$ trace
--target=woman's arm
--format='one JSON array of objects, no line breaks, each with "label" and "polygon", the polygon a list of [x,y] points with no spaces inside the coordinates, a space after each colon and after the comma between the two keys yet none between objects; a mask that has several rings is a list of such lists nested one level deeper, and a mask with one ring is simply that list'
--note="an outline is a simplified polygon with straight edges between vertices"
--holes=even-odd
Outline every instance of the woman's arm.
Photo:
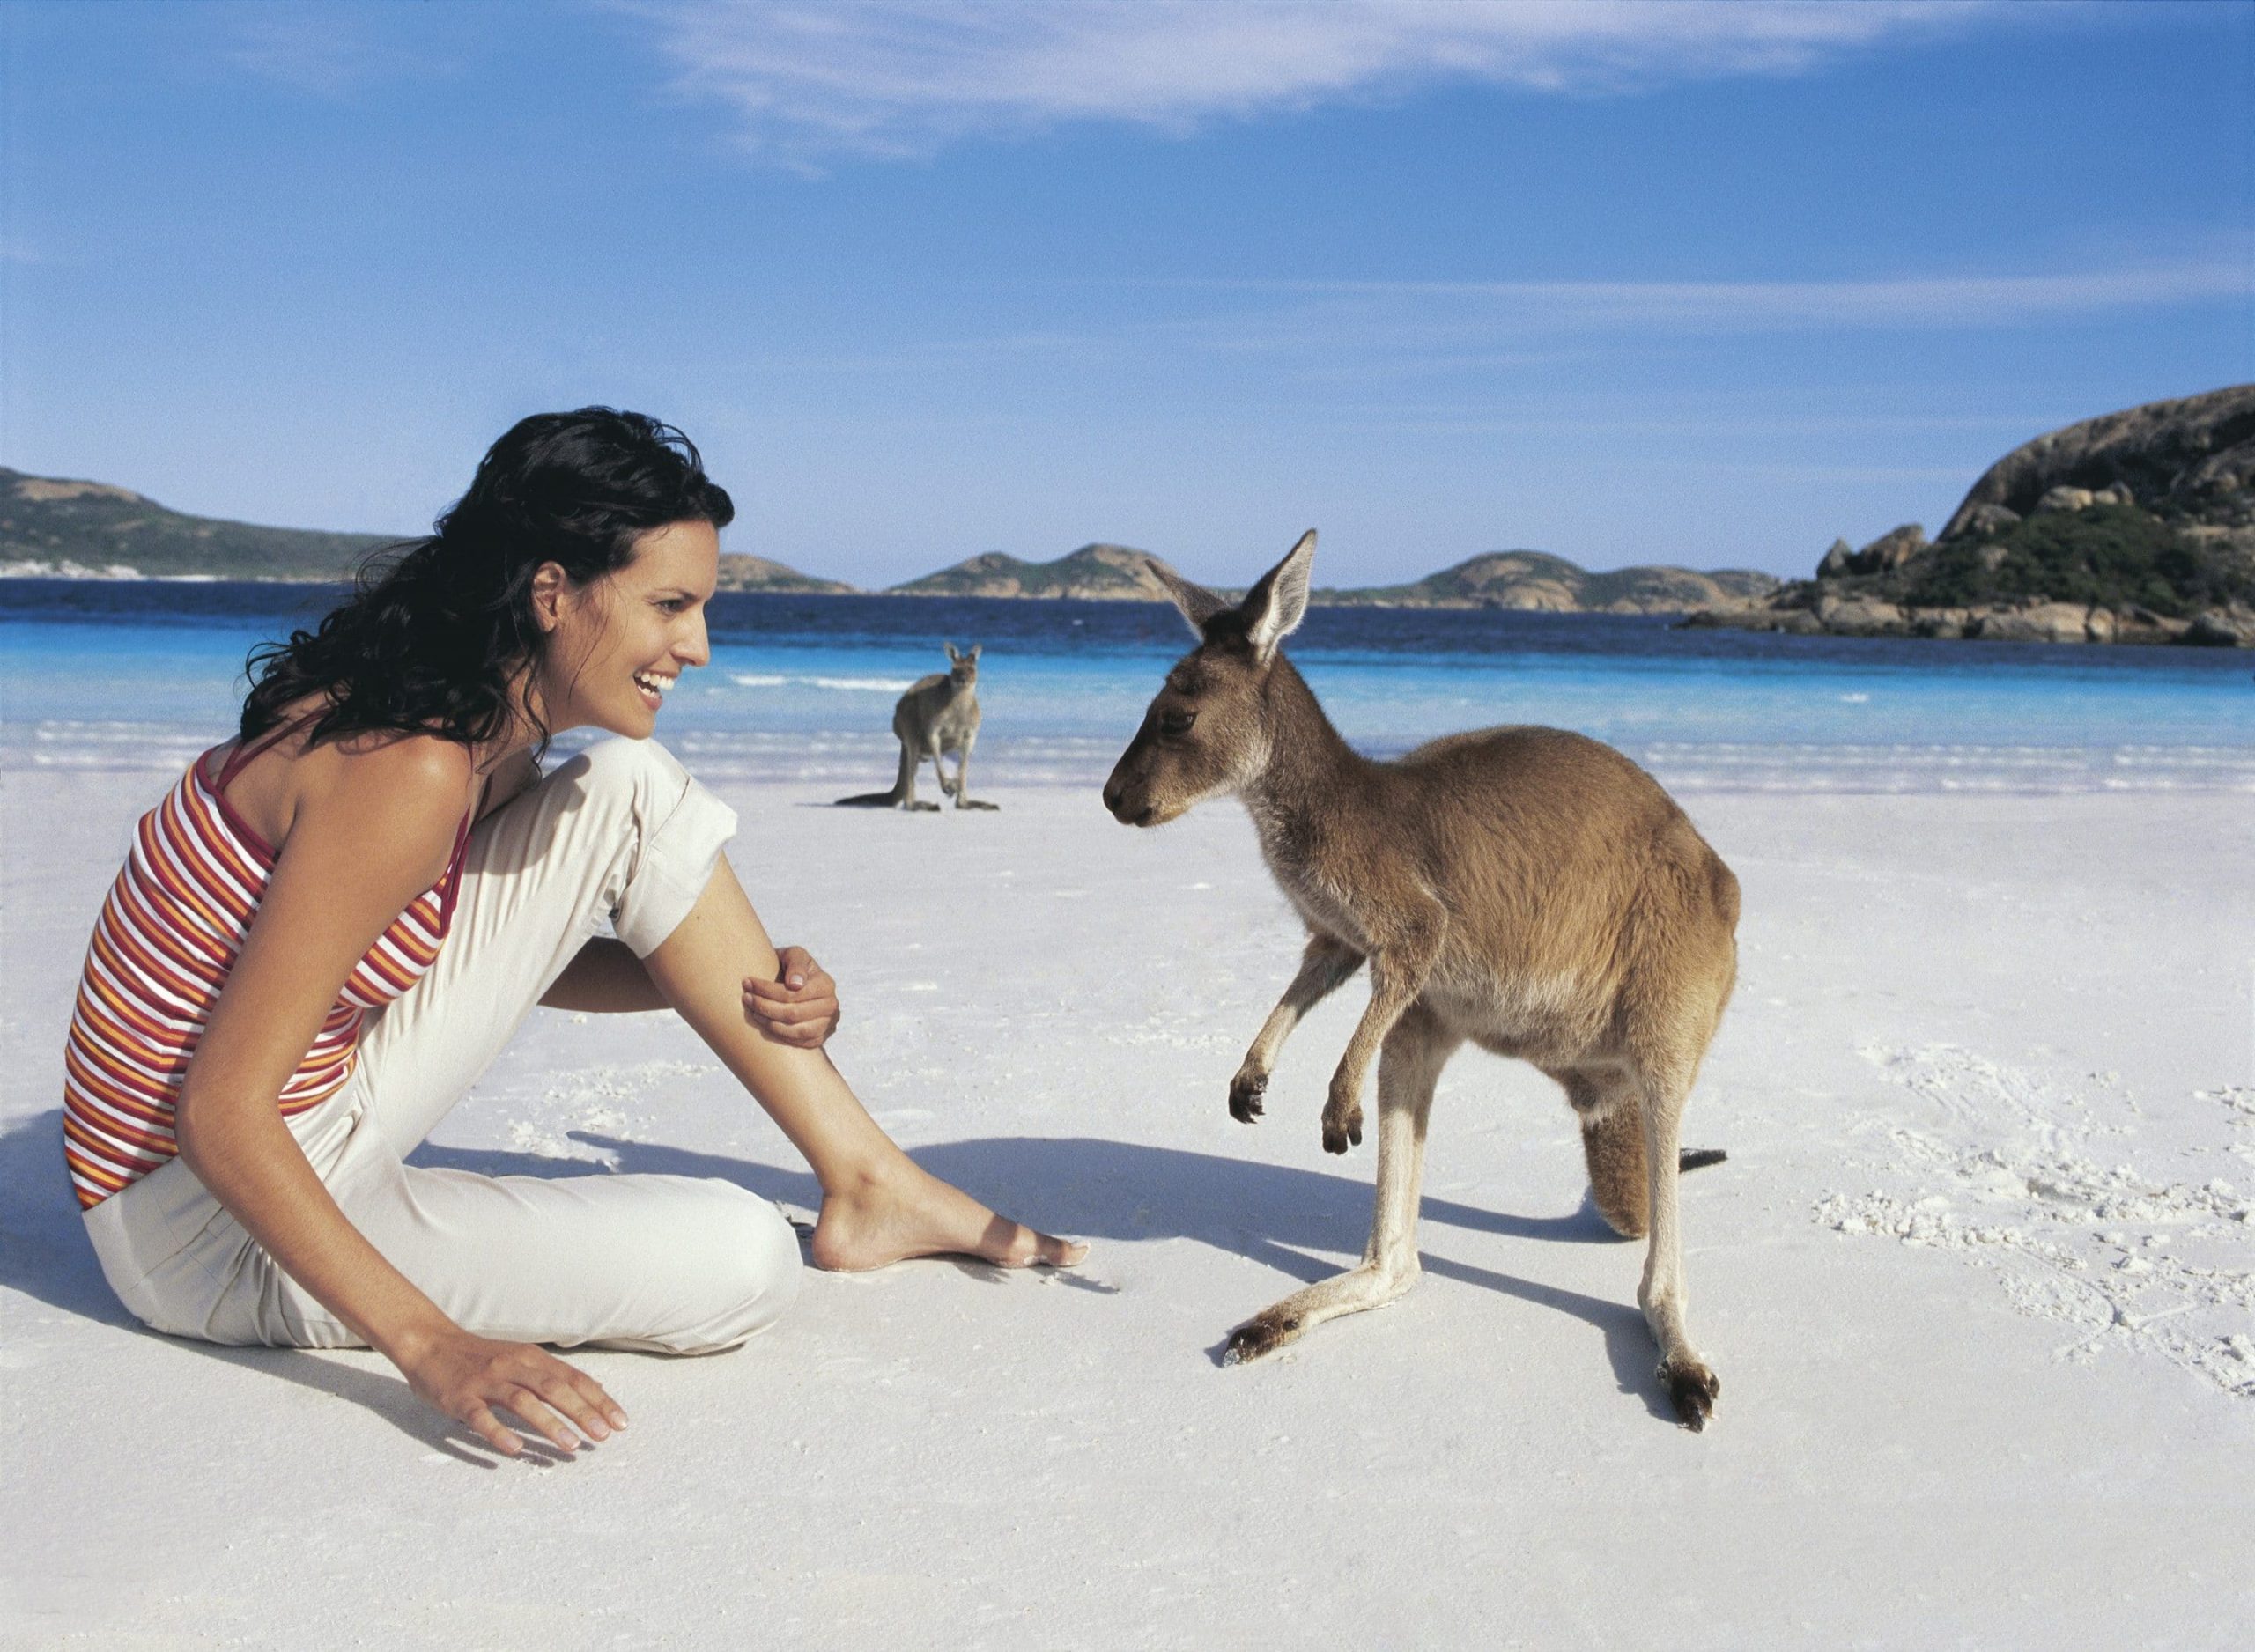
[{"label": "woman's arm", "polygon": [[418,1394],[508,1454],[522,1442],[492,1414],[502,1405],[566,1451],[577,1442],[557,1412],[593,1439],[625,1424],[625,1416],[595,1383],[536,1346],[477,1339],[454,1324],[352,1226],[311,1168],[278,1112],[277,1097],[360,957],[403,909],[442,874],[471,785],[467,753],[434,739],[410,738],[350,754],[330,748],[307,755],[291,826],[242,948],[218,999],[176,1102],[175,1130],[181,1155],[199,1179],[297,1283],[401,1369]]},{"label": "woman's arm", "polygon": [[[771,1039],[802,1048],[819,1048],[836,1029],[840,1016],[834,979],[801,947],[780,948],[775,979],[746,978],[741,985],[747,1018]],[[539,1000],[544,1007],[588,1013],[623,1013],[666,1009],[670,1005],[632,950],[613,938],[588,940]]]}]

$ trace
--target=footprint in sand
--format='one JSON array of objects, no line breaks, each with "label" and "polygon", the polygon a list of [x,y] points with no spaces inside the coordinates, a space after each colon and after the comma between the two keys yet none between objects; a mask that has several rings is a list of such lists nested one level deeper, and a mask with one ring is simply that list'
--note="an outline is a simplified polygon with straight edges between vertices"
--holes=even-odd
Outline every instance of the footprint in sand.
[{"label": "footprint in sand", "polygon": [[[2222,1152],[2148,1140],[2142,1114],[2114,1074],[2099,1074],[2070,1087],[1951,1045],[1862,1051],[1885,1078],[1930,1104],[1933,1117],[1920,1129],[1872,1117],[1858,1132],[1883,1144],[1877,1155],[1857,1162],[1875,1184],[1864,1194],[1829,1191],[1814,1205],[1813,1218],[1841,1235],[1886,1236],[1999,1271],[2007,1298],[2022,1313],[2072,1325],[2079,1333],[2059,1353],[2081,1361],[2106,1347],[2167,1359],[2237,1398],[2255,1398],[2255,1346],[2244,1331],[2255,1302],[2255,1202],[2225,1175],[2170,1181],[2126,1162],[2163,1152],[2209,1170],[2238,1169]],[[2255,1090],[2199,1092],[2255,1124]]]}]

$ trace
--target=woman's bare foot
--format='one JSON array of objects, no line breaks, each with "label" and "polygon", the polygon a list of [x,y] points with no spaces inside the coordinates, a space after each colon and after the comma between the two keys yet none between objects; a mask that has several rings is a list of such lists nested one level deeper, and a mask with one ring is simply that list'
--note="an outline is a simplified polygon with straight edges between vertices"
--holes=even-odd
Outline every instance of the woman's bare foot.
[{"label": "woman's bare foot", "polygon": [[819,1269],[843,1272],[868,1271],[910,1257],[937,1255],[965,1255],[1007,1267],[1075,1265],[1087,1255],[1085,1244],[1053,1237],[998,1215],[961,1191],[924,1172],[903,1155],[891,1169],[844,1188],[827,1191],[811,1242],[812,1260]]}]

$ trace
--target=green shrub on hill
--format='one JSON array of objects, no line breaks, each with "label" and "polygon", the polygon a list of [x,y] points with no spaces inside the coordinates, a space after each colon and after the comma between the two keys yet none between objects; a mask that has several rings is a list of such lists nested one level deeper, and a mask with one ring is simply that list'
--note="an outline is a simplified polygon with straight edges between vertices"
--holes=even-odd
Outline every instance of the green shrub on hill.
[{"label": "green shrub on hill", "polygon": [[1937,545],[1903,568],[1895,600],[1917,608],[1950,608],[2029,598],[2126,608],[2137,605],[2165,616],[2181,617],[2234,601],[2255,602],[2255,575],[2237,559],[2185,537],[2173,524],[2133,505],[2103,504],[2071,513],[2047,513],[2029,517],[1993,540],[1958,539]]}]

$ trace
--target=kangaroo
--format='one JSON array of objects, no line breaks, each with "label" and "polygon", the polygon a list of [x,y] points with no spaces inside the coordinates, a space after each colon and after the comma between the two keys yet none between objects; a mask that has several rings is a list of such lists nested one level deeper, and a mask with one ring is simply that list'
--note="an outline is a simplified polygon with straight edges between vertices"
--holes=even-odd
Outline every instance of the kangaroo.
[{"label": "kangaroo", "polygon": [[[838,807],[899,807],[907,810],[938,811],[940,804],[917,800],[916,780],[922,760],[930,758],[943,794],[952,795],[957,809],[997,810],[997,804],[967,797],[967,768],[982,718],[975,692],[980,644],[960,653],[951,642],[943,644],[950,663],[949,673],[923,676],[904,693],[895,706],[891,728],[901,743],[900,767],[892,790],[839,799]],[[956,754],[958,765],[951,784],[941,761],[943,752]]]},{"label": "kangaroo", "polygon": [[1362,1089],[1377,1058],[1378,1154],[1373,1226],[1360,1265],[1287,1296],[1230,1332],[1224,1363],[1245,1363],[1292,1342],[1325,1320],[1390,1302],[1421,1272],[1415,1237],[1428,1119],[1439,1072],[1464,1042],[1530,1062],[1559,1083],[1578,1116],[1595,1208],[1622,1236],[1650,1238],[1638,1299],[1660,1347],[1659,1375],[1683,1426],[1704,1428],[1720,1384],[1689,1339],[1679,1231],[1677,1173],[1723,1156],[1679,1152],[1680,1115],[1735,981],[1738,881],[1656,781],[1612,748],[1564,730],[1512,726],[1445,736],[1390,763],[1362,757],[1339,735],[1278,644],[1304,617],[1316,535],[1312,530],[1237,603],[1157,568],[1200,643],[1172,668],[1103,790],[1105,807],[1122,824],[1161,825],[1209,798],[1236,794],[1253,815],[1265,862],[1310,932],[1298,971],[1253,1042],[1228,1091],[1231,1116],[1254,1122],[1281,1045],[1308,1010],[1369,962],[1372,995],[1331,1080],[1321,1125],[1324,1148],[1342,1154],[1363,1139]]}]

